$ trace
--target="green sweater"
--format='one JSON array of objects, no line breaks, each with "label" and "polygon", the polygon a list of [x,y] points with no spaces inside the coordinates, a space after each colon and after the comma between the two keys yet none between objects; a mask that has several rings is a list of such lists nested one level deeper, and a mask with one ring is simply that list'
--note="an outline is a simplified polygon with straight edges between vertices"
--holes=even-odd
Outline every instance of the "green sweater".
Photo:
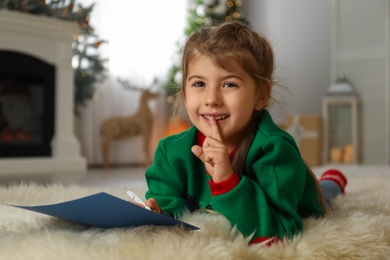
[{"label": "green sweater", "polygon": [[239,180],[236,185],[223,194],[212,195],[211,178],[207,173],[203,163],[191,152],[191,148],[196,142],[198,130],[193,127],[181,133],[167,137],[159,142],[155,155],[153,164],[146,172],[146,178],[149,189],[146,194],[146,198],[155,198],[163,213],[177,218],[187,209],[192,211],[198,208],[209,208],[223,215],[246,236],[254,234],[253,239],[259,239],[291,237],[303,229],[302,219],[311,216],[323,216],[324,212],[320,206],[314,182],[300,154],[297,146],[293,138],[274,123],[268,111],[263,110],[257,133],[248,152],[244,171],[239,176]]}]

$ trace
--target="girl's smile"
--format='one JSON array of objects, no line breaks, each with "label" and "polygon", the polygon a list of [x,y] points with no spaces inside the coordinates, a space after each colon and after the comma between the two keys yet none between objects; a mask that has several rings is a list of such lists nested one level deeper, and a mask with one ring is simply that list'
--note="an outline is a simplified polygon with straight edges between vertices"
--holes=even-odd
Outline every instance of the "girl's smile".
[{"label": "girl's smile", "polygon": [[209,115],[203,114],[205,115],[202,115],[207,122],[210,122],[210,118],[213,117],[216,119],[217,123],[221,123],[221,121],[228,119],[229,116],[227,115]]}]

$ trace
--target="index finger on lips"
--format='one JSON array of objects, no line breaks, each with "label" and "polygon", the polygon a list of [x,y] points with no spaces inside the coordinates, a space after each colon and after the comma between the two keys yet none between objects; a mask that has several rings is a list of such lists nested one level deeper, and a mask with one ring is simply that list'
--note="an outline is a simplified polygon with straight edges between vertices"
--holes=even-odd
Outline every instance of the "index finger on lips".
[{"label": "index finger on lips", "polygon": [[211,117],[210,121],[212,133],[212,137],[220,141],[221,141],[221,137],[219,132],[219,128],[216,120],[214,116],[212,117]]}]

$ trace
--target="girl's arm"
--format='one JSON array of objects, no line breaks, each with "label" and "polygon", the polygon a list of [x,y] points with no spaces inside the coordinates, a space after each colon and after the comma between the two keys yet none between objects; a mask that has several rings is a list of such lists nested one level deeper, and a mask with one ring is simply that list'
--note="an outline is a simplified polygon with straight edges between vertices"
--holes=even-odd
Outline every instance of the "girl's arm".
[{"label": "girl's arm", "polygon": [[[160,141],[156,150],[152,166],[147,169],[145,174],[147,183],[149,188],[145,195],[148,202],[148,206],[155,209],[162,214],[174,217],[181,214],[185,209],[187,201],[185,190],[183,188],[183,182],[176,173],[171,164],[175,162],[169,160],[164,141]],[[163,209],[159,208],[163,204]]]}]

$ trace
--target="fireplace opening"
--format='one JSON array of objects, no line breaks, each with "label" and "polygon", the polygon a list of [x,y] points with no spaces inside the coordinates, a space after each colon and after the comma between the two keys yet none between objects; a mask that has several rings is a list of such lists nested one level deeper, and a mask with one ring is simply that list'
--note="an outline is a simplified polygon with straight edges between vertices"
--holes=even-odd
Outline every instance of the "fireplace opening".
[{"label": "fireplace opening", "polygon": [[55,67],[42,60],[24,53],[1,50],[0,55],[0,157],[33,157],[52,156],[51,142],[54,134],[54,113]]}]

